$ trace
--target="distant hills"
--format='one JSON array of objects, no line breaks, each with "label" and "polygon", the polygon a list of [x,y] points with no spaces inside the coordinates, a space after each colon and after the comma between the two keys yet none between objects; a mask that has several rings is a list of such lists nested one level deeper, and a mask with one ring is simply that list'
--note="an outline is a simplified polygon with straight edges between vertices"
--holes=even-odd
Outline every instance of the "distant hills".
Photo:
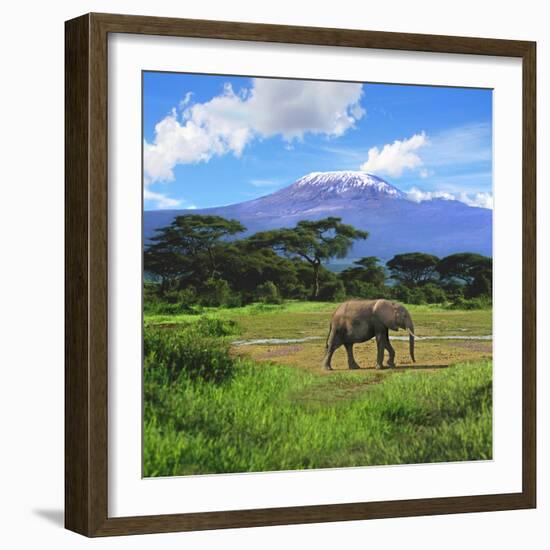
[{"label": "distant hills", "polygon": [[144,212],[144,237],[146,242],[154,233],[155,229],[169,224],[176,216],[194,214],[212,214],[239,220],[247,229],[247,234],[268,229],[293,226],[301,219],[314,220],[330,216],[340,217],[344,222],[369,232],[369,239],[355,243],[349,255],[349,260],[365,256],[377,256],[385,262],[398,253],[417,251],[430,253],[442,257],[452,253],[466,251],[492,256],[492,211],[484,208],[472,207],[455,200],[434,199],[416,203],[408,199],[406,194],[383,179],[367,173],[354,171],[312,172],[289,186],[260,198],[236,204],[199,210],[157,210]]}]

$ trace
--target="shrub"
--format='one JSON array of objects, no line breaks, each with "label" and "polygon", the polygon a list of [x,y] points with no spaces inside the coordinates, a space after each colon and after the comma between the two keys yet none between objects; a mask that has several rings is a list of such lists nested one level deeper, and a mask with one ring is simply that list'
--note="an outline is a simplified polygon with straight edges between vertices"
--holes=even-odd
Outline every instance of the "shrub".
[{"label": "shrub", "polygon": [[227,299],[225,306],[229,308],[241,307],[243,304],[243,298],[241,294],[237,292],[234,292],[230,294],[230,295]]},{"label": "shrub", "polygon": [[414,303],[411,301],[412,297],[412,289],[402,284],[398,284],[391,288],[391,298],[396,300],[400,302],[409,303]]},{"label": "shrub", "polygon": [[286,297],[297,300],[308,300],[311,293],[309,289],[307,289],[305,285],[301,283],[297,283],[292,285],[286,285],[285,293],[284,291],[283,294]]},{"label": "shrub", "polygon": [[416,305],[425,304],[427,300],[424,293],[423,288],[419,288],[415,287],[417,288],[411,288],[410,290],[409,297],[409,301],[408,303]]},{"label": "shrub", "polygon": [[317,299],[320,301],[334,301],[336,302],[344,300],[346,295],[345,289],[342,281],[336,279],[324,283],[321,285]]},{"label": "shrub", "polygon": [[261,284],[256,288],[255,295],[256,300],[262,303],[271,304],[278,304],[282,303],[282,299],[278,287],[272,281],[268,281]]},{"label": "shrub", "polygon": [[477,298],[467,299],[459,296],[452,301],[447,307],[448,309],[469,310],[481,309],[485,309],[490,307],[492,303],[490,297],[486,296],[479,297]]},{"label": "shrub", "polygon": [[409,289],[403,285],[399,284],[391,287],[391,298],[399,301],[407,303],[409,294]]},{"label": "shrub", "polygon": [[352,279],[344,283],[345,287],[346,295],[350,297],[367,299],[373,297],[370,295],[371,285],[359,280]]},{"label": "shrub", "polygon": [[[173,330],[145,327],[144,332],[144,369],[146,381],[169,383],[182,376],[192,380],[200,380],[216,383],[220,383],[230,378],[234,370],[234,360],[229,354],[229,344],[218,338],[201,336],[200,320],[191,328]],[[213,328],[216,324],[210,320],[203,323],[212,333],[221,327]]]},{"label": "shrub", "polygon": [[232,320],[221,319],[216,317],[203,316],[196,321],[191,323],[186,327],[188,331],[193,331],[198,332],[199,336],[206,337],[220,337],[238,334],[238,326],[236,322]]},{"label": "shrub", "polygon": [[349,297],[365,299],[372,299],[385,298],[389,295],[388,288],[384,285],[380,285],[357,280],[350,280],[345,283],[346,295]]},{"label": "shrub", "polygon": [[428,283],[422,287],[422,291],[424,296],[425,301],[430,304],[443,303],[447,302],[447,295],[445,291],[439,286],[433,283]]},{"label": "shrub", "polygon": [[402,302],[416,305],[430,303],[446,303],[448,299],[447,294],[443,288],[433,283],[429,283],[424,285],[415,287],[406,286],[402,284],[397,285],[391,288],[391,297],[396,300]]},{"label": "shrub", "polygon": [[155,289],[151,289],[150,285],[144,286],[144,312],[151,314],[176,314],[186,312],[194,312],[197,306],[197,295],[194,287],[190,287],[180,290],[173,290],[160,295]]},{"label": "shrub", "polygon": [[487,297],[491,296],[492,292],[492,272],[482,272],[475,276],[472,282],[465,290],[465,298],[476,298]]},{"label": "shrub", "polygon": [[201,302],[203,306],[217,307],[226,305],[230,299],[231,295],[231,290],[227,280],[216,278],[210,278],[206,280],[200,296]]},{"label": "shrub", "polygon": [[448,300],[452,301],[460,297],[464,297],[465,284],[454,281],[450,282],[446,282],[442,287],[446,294]]}]

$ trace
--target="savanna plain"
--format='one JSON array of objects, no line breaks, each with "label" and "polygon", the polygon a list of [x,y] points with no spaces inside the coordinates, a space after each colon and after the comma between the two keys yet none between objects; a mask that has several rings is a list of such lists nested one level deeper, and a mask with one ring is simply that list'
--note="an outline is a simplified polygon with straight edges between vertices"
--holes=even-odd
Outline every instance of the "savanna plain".
[{"label": "savanna plain", "polygon": [[339,303],[288,301],[281,304],[256,303],[240,307],[205,307],[191,313],[160,314],[146,310],[144,317],[144,444],[143,467],[145,477],[268,471],[479,460],[492,459],[492,311],[490,307],[471,310],[451,309],[436,304],[407,306],[416,325],[416,364],[409,357],[406,332],[390,332],[396,355],[397,368],[376,369],[376,345],[373,340],[353,347],[360,370],[348,370],[345,351],[342,347],[334,354],[332,372],[321,368],[330,318]]}]

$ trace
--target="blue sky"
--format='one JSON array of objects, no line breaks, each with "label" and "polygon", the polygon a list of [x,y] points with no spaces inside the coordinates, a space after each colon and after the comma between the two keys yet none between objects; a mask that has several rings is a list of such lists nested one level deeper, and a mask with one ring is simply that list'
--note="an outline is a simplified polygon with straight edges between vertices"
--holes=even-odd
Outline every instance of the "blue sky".
[{"label": "blue sky", "polygon": [[162,208],[202,208],[236,203],[262,196],[288,185],[309,172],[336,170],[362,170],[378,175],[408,194],[411,200],[429,200],[435,197],[461,200],[473,206],[492,207],[492,90],[420,86],[292,80],[169,73],[145,72],[143,76],[144,208],[148,210]]}]

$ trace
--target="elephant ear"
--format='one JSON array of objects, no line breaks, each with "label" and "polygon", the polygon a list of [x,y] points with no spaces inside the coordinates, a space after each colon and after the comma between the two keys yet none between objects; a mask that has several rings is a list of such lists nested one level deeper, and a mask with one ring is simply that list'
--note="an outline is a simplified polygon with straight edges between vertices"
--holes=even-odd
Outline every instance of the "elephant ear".
[{"label": "elephant ear", "polygon": [[399,307],[398,305],[394,303],[387,300],[380,300],[375,307],[375,312],[378,318],[383,325],[392,330],[398,330],[397,318]]},{"label": "elephant ear", "polygon": [[399,330],[400,327],[398,321],[400,310],[403,306],[400,305],[393,302],[390,304],[392,305],[393,313],[393,323],[392,330]]},{"label": "elephant ear", "polygon": [[396,304],[396,321],[398,325],[398,327],[402,329],[406,329],[407,328],[406,323],[406,321],[409,316],[407,309],[402,305],[398,304]]}]

